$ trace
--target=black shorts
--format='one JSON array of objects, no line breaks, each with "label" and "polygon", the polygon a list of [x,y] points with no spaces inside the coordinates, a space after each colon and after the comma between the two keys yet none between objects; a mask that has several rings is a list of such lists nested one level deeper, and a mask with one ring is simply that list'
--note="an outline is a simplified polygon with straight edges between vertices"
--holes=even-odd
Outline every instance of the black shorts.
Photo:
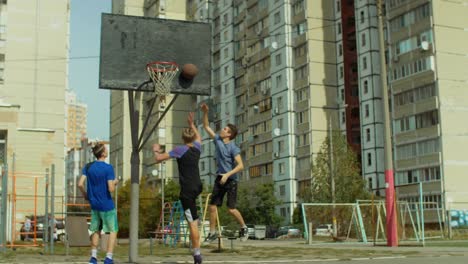
[{"label": "black shorts", "polygon": [[190,223],[194,221],[198,220],[199,217],[197,213],[197,198],[201,191],[191,191],[187,192],[181,192],[179,198],[181,202],[186,220]]},{"label": "black shorts", "polygon": [[228,208],[233,209],[237,208],[236,207],[237,199],[237,188],[238,184],[236,180],[228,179],[224,185],[221,185],[220,182],[222,176],[218,175],[215,181],[210,202],[211,205],[214,205],[221,206],[223,202],[223,198],[227,192],[227,204]]}]

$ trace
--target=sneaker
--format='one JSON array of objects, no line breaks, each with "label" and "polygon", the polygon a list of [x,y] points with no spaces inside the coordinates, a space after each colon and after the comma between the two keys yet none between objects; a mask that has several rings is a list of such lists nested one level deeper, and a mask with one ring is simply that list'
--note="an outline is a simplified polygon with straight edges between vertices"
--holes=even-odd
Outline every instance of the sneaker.
[{"label": "sneaker", "polygon": [[239,237],[242,242],[244,242],[248,240],[248,229],[246,228],[241,228],[239,232]]},{"label": "sneaker", "polygon": [[214,241],[218,238],[218,234],[216,232],[212,234],[210,232],[208,235],[205,239],[203,243],[205,245],[210,243]]},{"label": "sneaker", "polygon": [[106,257],[104,261],[104,264],[113,264],[114,262],[112,261],[114,260]]},{"label": "sneaker", "polygon": [[202,256],[200,255],[195,255],[193,256],[194,260],[194,264],[202,264]]},{"label": "sneaker", "polygon": [[89,264],[97,264],[98,263],[96,258],[95,257],[91,257],[89,261]]}]

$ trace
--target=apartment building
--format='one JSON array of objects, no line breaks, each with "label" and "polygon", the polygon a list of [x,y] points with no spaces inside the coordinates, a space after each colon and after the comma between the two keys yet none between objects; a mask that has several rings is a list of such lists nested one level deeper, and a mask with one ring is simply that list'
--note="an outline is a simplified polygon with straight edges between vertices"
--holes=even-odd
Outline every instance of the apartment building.
[{"label": "apartment building", "polygon": [[[310,186],[311,172],[311,163],[328,133],[329,121],[337,128],[337,112],[336,93],[337,89],[336,70],[335,37],[333,23],[325,19],[333,16],[333,2],[302,1],[227,0],[212,2],[208,9],[209,19],[212,23],[212,81],[212,93],[210,98],[199,99],[210,104],[214,114],[210,117],[213,127],[218,131],[228,123],[235,123],[240,130],[235,142],[241,147],[241,154],[244,159],[245,170],[241,173],[241,184],[255,185],[265,183],[274,183],[275,194],[283,202],[276,210],[289,223],[292,219],[292,214],[298,202],[297,194],[299,190]],[[205,182],[212,183],[214,179],[215,164],[212,143],[206,139],[202,144],[201,177]],[[200,1],[194,18],[200,18],[200,7],[203,11],[206,2]]]},{"label": "apartment building", "polygon": [[[171,149],[176,145],[182,143],[181,136],[182,128],[186,126],[186,116],[189,111],[193,111],[196,102],[194,96],[186,95],[180,95],[157,128],[151,135],[148,141],[140,154],[141,165],[140,170],[140,175],[151,177],[150,181],[160,181],[163,175],[164,179],[178,178],[177,162],[173,160],[169,160],[161,164],[155,164],[152,150],[151,148],[153,143],[157,143],[165,145],[166,149]],[[111,91],[110,104],[110,163],[114,165],[117,174],[122,176],[123,181],[130,179],[131,136],[128,99],[128,95],[126,91]],[[112,13],[139,16],[153,17],[182,20],[185,20],[187,15],[187,6],[185,0],[163,0],[155,1],[133,0],[112,0]],[[140,129],[142,128],[143,122],[148,114],[150,102],[154,95],[153,93],[143,93],[140,100],[136,103],[140,108]],[[148,128],[151,128],[165,109],[166,105],[170,102],[173,96],[167,95],[164,103],[158,98],[152,115],[148,124]],[[158,177],[153,176],[156,169]]]},{"label": "apartment building", "polygon": [[[34,0],[10,1],[2,0],[0,6],[0,134],[5,146],[2,160],[7,162],[11,173],[14,169],[15,173],[9,175],[15,178],[16,189],[11,184],[8,189],[9,195],[16,191],[16,197],[29,196],[35,191],[32,187],[36,178],[40,187],[45,185],[44,172],[54,163],[55,167],[55,196],[64,196],[64,179],[65,171],[64,167],[65,127],[64,117],[65,91],[67,87],[69,35],[69,19],[70,13],[68,0]],[[34,203],[26,199],[17,199],[15,203],[16,207],[12,207],[15,221],[23,221],[25,215],[33,213]],[[44,200],[38,200],[37,208],[38,212],[44,212]],[[55,207],[56,212],[61,212],[62,208]],[[15,160],[13,169],[13,155]]]},{"label": "apartment building", "polygon": [[388,37],[390,57],[388,72],[392,95],[395,165],[395,180],[399,198],[417,202],[419,192],[414,184],[422,182],[424,201],[435,203],[426,205],[426,209],[434,209],[438,206],[447,209],[468,209],[467,191],[465,187],[467,183],[466,172],[468,161],[464,151],[468,145],[467,131],[468,125],[463,121],[466,114],[466,104],[468,97],[466,91],[468,62],[466,58],[468,47],[464,44],[468,41],[466,13],[467,9],[463,2],[435,0],[431,1],[425,0],[391,0],[387,2]]},{"label": "apartment building", "polygon": [[383,124],[380,70],[379,37],[377,27],[377,8],[375,0],[365,0],[353,1],[335,0],[334,5],[334,11],[337,56],[338,90],[339,127],[346,135],[348,144],[354,149],[361,164],[362,174],[367,183],[368,189],[379,195],[385,195],[384,158],[383,143]]},{"label": "apartment building", "polygon": [[78,101],[76,95],[76,93],[70,90],[67,90],[65,96],[65,109],[66,131],[66,145],[67,149],[77,148],[81,147],[81,140],[87,136],[87,105]]}]

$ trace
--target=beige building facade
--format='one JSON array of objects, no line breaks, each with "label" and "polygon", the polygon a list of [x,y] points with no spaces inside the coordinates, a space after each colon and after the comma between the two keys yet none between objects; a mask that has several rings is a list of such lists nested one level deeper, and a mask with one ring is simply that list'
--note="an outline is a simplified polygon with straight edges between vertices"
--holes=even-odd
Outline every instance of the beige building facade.
[{"label": "beige building facade", "polygon": [[[44,214],[44,199],[38,199],[36,208],[32,199],[20,199],[21,196],[44,195],[45,171],[55,165],[55,186],[54,190],[56,197],[64,196],[64,182],[65,126],[64,117],[65,91],[67,86],[69,37],[69,19],[70,13],[68,0],[25,0],[23,1],[0,1],[0,8],[0,54],[1,64],[0,97],[0,132],[6,145],[3,162],[7,162],[10,175],[8,192],[10,196],[9,205],[13,213],[9,219],[9,225],[18,226],[25,216],[35,213]],[[60,212],[64,209],[57,203],[55,207],[55,212]],[[37,189],[33,188],[37,180]]]},{"label": "beige building facade", "polygon": [[468,159],[464,151],[468,146],[468,125],[463,121],[467,111],[466,103],[468,99],[467,86],[468,62],[466,58],[468,37],[466,30],[468,23],[466,19],[467,6],[460,2],[435,0],[399,1],[387,1],[390,52],[391,56],[389,74],[393,100],[394,139],[395,149],[395,179],[400,198],[416,202],[419,192],[413,184],[423,182],[424,201],[435,203],[426,205],[426,209],[436,209],[436,204],[445,209],[468,209],[467,171]]}]

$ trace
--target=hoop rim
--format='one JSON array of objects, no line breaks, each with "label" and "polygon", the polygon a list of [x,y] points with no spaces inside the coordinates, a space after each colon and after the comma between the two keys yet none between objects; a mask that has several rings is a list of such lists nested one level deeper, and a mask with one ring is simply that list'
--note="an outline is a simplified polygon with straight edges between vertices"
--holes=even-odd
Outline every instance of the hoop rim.
[{"label": "hoop rim", "polygon": [[[177,63],[176,62],[160,61],[155,61],[147,63],[146,67],[147,69],[151,69],[154,72],[168,72],[177,71],[179,67]],[[160,65],[173,66],[171,67],[163,68],[159,68],[155,66]]]}]

